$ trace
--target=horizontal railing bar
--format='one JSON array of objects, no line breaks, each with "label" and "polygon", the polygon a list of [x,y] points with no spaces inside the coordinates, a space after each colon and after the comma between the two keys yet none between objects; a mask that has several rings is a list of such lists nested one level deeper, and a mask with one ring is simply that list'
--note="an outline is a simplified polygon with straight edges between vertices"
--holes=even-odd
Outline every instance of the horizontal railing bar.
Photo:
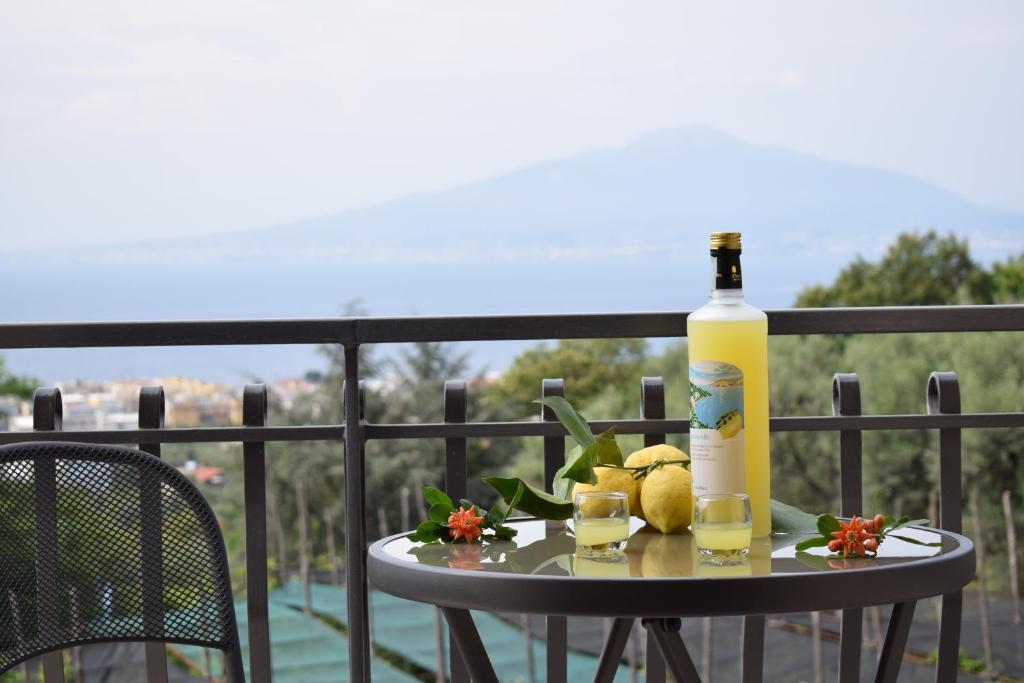
[{"label": "horizontal railing bar", "polygon": [[[865,430],[899,430],[953,428],[1001,428],[1024,427],[1024,413],[975,413],[970,414],[838,416],[777,417],[769,419],[771,432]],[[569,434],[559,423],[527,422],[479,422],[461,424],[439,423],[399,424],[368,424],[364,426],[364,435],[371,440],[468,437],[472,438],[545,436],[565,436]],[[590,420],[591,431],[598,433],[614,426],[617,434],[658,434],[662,433],[683,434],[689,431],[688,419],[643,420]]]},{"label": "horizontal railing bar", "polygon": [[[0,432],[0,444],[52,440],[100,443],[162,443],[335,441],[344,439],[344,425],[305,425],[301,426],[181,428],[115,430],[68,430],[57,432]],[[900,430],[954,428],[1003,428],[1024,427],[1024,413],[969,413],[962,414],[775,417],[770,419],[770,431],[777,432],[863,430]],[[367,440],[403,439],[568,436],[567,432],[558,422],[522,422],[430,423],[412,424],[365,424],[364,431]],[[690,430],[686,419],[639,420],[592,420],[591,427],[596,434],[614,426],[618,434],[683,434]]]},{"label": "horizontal railing bar", "polygon": [[274,345],[352,343],[355,328],[351,319],[334,318],[328,319],[233,320],[172,321],[62,322],[0,324],[0,348],[88,348],[111,347],[258,345]]},{"label": "horizontal railing bar", "polygon": [[1024,331],[1024,305],[999,305],[995,306],[933,306],[789,309],[768,311],[769,334],[778,335],[815,334],[935,333],[942,332]]},{"label": "horizontal railing bar", "polygon": [[316,441],[339,440],[344,439],[344,427],[339,425],[313,425],[309,426],[240,427],[217,427],[114,430],[65,430],[57,432],[0,432],[0,444],[34,441],[72,441],[94,443],[203,443]]},{"label": "horizontal railing bar", "polygon": [[[269,320],[87,322],[19,323],[0,324],[0,348],[74,348],[147,346],[345,344],[396,343],[427,341],[484,341],[589,338],[626,338],[685,337],[687,312],[478,316],[442,316]],[[769,335],[909,333],[991,331],[1024,331],[1024,305],[992,306],[930,306],[768,310]]]}]

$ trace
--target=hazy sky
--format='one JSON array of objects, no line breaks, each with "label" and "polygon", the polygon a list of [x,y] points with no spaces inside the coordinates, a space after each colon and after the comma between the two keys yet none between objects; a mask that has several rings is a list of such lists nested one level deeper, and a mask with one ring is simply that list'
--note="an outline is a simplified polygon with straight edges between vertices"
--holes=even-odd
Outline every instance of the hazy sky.
[{"label": "hazy sky", "polygon": [[980,202],[1024,211],[1024,3],[1014,1],[816,2],[628,2],[486,1],[160,2],[90,0],[86,2],[7,2],[0,9],[0,239],[9,246],[121,241],[144,237],[202,234],[268,225],[465,182],[535,161],[625,142],[647,131],[689,123],[706,123],[751,141],[783,145],[822,156],[908,172]]}]

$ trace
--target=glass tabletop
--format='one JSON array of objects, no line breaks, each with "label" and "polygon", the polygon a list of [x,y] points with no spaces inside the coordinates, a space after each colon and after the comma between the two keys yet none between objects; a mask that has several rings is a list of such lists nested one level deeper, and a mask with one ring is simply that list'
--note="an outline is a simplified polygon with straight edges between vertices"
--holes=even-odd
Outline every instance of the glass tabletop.
[{"label": "glass tabletop", "polygon": [[833,557],[823,547],[797,553],[794,546],[809,535],[775,534],[767,538],[753,540],[749,554],[739,562],[723,566],[698,554],[693,536],[689,533],[663,535],[635,517],[631,519],[629,540],[623,553],[612,557],[592,558],[577,553],[571,522],[548,522],[541,520],[522,520],[508,523],[519,532],[513,540],[471,544],[426,544],[410,542],[405,536],[387,542],[381,549],[389,558],[414,564],[459,570],[506,574],[616,578],[645,577],[669,577],[682,578],[759,576],[858,569],[908,563],[953,552],[960,546],[952,536],[921,528],[901,528],[900,535],[925,543],[942,544],[938,546],[918,545],[890,537],[880,547],[877,557],[845,559]]}]

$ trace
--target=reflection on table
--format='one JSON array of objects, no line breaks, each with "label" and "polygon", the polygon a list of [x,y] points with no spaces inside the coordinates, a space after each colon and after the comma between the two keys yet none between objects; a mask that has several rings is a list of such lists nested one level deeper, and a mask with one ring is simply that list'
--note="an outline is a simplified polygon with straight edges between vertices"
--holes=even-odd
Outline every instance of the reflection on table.
[{"label": "reflection on table", "polygon": [[907,562],[919,557],[941,554],[955,549],[955,542],[924,529],[908,529],[905,534],[922,542],[944,541],[944,547],[925,547],[890,538],[882,546],[876,558],[842,560],[831,556],[822,547],[798,553],[793,546],[807,536],[796,534],[774,534],[768,538],[754,539],[747,556],[741,561],[726,565],[718,564],[699,555],[693,537],[689,532],[664,535],[634,516],[631,520],[629,539],[622,554],[603,558],[582,557],[578,554],[571,523],[530,520],[510,522],[518,533],[514,540],[488,542],[481,544],[416,544],[403,537],[390,542],[384,547],[387,554],[402,560],[451,569],[519,574],[534,574],[610,578],[670,577],[721,578],[801,572],[833,571],[856,567]]}]

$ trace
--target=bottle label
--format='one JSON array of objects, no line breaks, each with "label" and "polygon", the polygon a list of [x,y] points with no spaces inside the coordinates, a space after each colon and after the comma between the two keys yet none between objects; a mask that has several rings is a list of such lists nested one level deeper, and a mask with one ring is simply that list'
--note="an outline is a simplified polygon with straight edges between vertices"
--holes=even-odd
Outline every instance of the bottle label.
[{"label": "bottle label", "polygon": [[740,260],[740,250],[721,247],[710,250],[714,263],[714,288],[719,290],[742,289],[742,274]]},{"label": "bottle label", "polygon": [[745,493],[744,406],[743,372],[736,366],[719,361],[704,360],[691,363],[689,367],[690,397],[690,452],[693,495],[713,493]]}]

